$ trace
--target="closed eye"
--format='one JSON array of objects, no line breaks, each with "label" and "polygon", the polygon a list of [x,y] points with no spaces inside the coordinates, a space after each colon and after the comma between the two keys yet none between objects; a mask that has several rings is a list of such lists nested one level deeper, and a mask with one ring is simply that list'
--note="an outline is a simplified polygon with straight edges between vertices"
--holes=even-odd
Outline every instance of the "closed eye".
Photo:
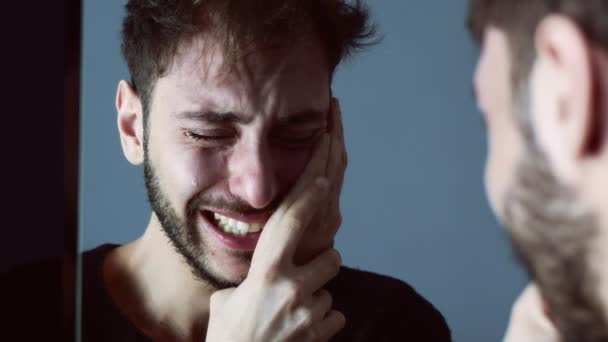
[{"label": "closed eye", "polygon": [[193,142],[216,146],[229,143],[236,137],[236,133],[232,131],[228,130],[212,130],[201,132],[197,132],[189,130],[185,130],[184,134],[187,138]]}]

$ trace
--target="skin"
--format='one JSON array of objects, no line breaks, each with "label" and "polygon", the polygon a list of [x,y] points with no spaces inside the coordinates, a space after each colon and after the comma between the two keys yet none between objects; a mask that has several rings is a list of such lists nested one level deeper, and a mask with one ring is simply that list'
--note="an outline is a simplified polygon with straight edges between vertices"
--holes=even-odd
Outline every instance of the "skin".
[{"label": "skin", "polygon": [[[226,199],[239,200],[257,213],[244,215],[243,220],[267,220],[258,243],[252,256],[227,248],[196,223],[194,248],[199,251],[198,260],[211,273],[236,287],[219,291],[210,283],[193,276],[191,267],[170,243],[157,217],[153,212],[145,233],[137,240],[114,250],[104,262],[104,278],[114,301],[138,328],[153,339],[189,341],[199,340],[224,341],[327,340],[344,326],[344,315],[331,310],[331,296],[320,288],[338,272],[341,258],[333,248],[333,239],[340,224],[339,199],[346,159],[338,102],[330,98],[330,72],[316,37],[304,37],[289,49],[258,52],[225,73],[221,50],[214,43],[213,37],[204,36],[182,44],[168,73],[159,79],[153,91],[150,109],[146,152],[142,105],[134,89],[125,80],[119,83],[117,95],[118,125],[124,154],[131,163],[139,165],[147,158],[154,169],[162,192],[180,221],[186,221],[186,206],[197,198]],[[235,120],[215,122],[183,113],[207,113],[211,111],[225,118],[227,113],[235,113]],[[207,201],[200,210],[229,210]],[[243,308],[250,314],[235,322],[233,314]]]},{"label": "skin", "polygon": [[[589,284],[600,312],[605,318],[608,310],[608,275],[605,271],[608,264],[606,249],[608,230],[608,182],[608,126],[605,121],[608,116],[608,59],[605,53],[591,44],[576,24],[566,17],[551,15],[542,20],[535,33],[536,59],[527,81],[530,104],[528,113],[538,150],[546,157],[548,166],[557,183],[570,191],[572,195],[568,210],[586,213],[594,218],[594,235],[592,240],[583,242],[588,252],[584,260],[579,260],[594,276],[594,282]],[[530,153],[532,146],[524,138],[515,118],[518,94],[513,94],[510,77],[513,65],[508,38],[505,32],[495,27],[487,27],[474,79],[479,106],[487,123],[489,147],[486,168],[486,188],[493,211],[501,221],[505,222],[508,196],[521,162]],[[553,323],[561,314],[548,305],[554,299],[537,286],[536,282],[544,283],[541,276],[528,286],[514,305],[505,341],[558,341],[560,337]],[[511,226],[507,229],[511,235],[527,238],[527,228]],[[539,255],[529,251],[532,261],[538,261]],[[605,328],[608,322],[600,321],[599,325]],[[580,229],[574,224],[570,229]]]},{"label": "skin", "polygon": [[[345,153],[340,143],[328,145],[329,139],[325,138],[317,154],[294,189],[275,213],[268,224],[267,233],[262,238],[261,245],[269,245],[277,247],[256,250],[249,275],[243,284],[237,288],[215,292],[211,298],[211,311],[216,313],[211,318],[207,339],[213,341],[327,341],[345,324],[345,317],[339,312],[331,309],[331,296],[327,291],[320,289],[327,278],[336,274],[340,262],[326,262],[335,258],[335,251],[331,250],[323,253],[308,264],[301,266],[294,264],[294,253],[306,228],[312,221],[311,208],[321,209],[317,203],[326,203],[326,197],[319,194],[319,187],[323,188],[324,196],[329,187],[325,178],[316,178],[315,183],[316,187],[309,187],[301,194],[302,187],[311,181],[313,176],[325,175],[329,179],[336,180],[343,171]],[[334,127],[338,128],[333,136],[338,138],[343,135],[337,111],[333,115]],[[253,315],[257,320],[249,319]],[[239,329],[230,329],[233,325]],[[284,228],[291,227],[291,231]],[[298,302],[304,303],[298,306]]]}]

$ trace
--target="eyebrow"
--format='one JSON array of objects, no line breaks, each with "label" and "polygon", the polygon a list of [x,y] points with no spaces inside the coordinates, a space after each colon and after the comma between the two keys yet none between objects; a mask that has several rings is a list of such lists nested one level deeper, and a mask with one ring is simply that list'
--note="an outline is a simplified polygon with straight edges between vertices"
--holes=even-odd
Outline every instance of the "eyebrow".
[{"label": "eyebrow", "polygon": [[192,120],[199,121],[203,121],[212,124],[237,123],[247,124],[253,121],[253,117],[242,114],[231,112],[200,111],[185,111],[177,114],[176,117],[180,119]]},{"label": "eyebrow", "polygon": [[[177,113],[176,117],[180,119],[199,121],[203,121],[212,124],[238,123],[247,124],[253,121],[254,117],[232,112],[199,111],[186,111]],[[313,109],[309,109],[292,113],[278,118],[278,124],[282,126],[286,125],[303,124],[313,123],[326,121],[326,113],[323,111]]]},{"label": "eyebrow", "polygon": [[280,117],[278,120],[279,125],[303,124],[320,122],[326,121],[326,113],[323,111],[313,109],[309,109],[296,112]]}]

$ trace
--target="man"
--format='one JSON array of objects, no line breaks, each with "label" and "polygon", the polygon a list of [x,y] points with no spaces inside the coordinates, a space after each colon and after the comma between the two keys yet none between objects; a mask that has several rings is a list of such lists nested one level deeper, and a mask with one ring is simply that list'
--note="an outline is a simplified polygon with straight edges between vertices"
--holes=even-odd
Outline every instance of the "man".
[{"label": "man", "polygon": [[333,248],[333,238],[340,225],[339,197],[346,160],[338,101],[331,97],[331,80],[337,64],[357,48],[364,46],[372,34],[365,9],[358,3],[351,4],[341,1],[254,1],[198,0],[169,1],[129,0],[123,27],[123,50],[132,80],[119,82],[116,100],[120,137],[124,155],[132,164],[144,166],[145,183],[153,213],[143,236],[123,246],[105,245],[84,254],[83,340],[123,340],[202,341],[397,341],[446,341],[450,339],[444,319],[433,306],[402,281],[340,266],[340,256]]},{"label": "man", "polygon": [[469,25],[482,50],[475,76],[475,86],[479,104],[488,126],[489,146],[486,173],[486,187],[493,210],[507,227],[515,251],[530,274],[532,283],[524,292],[514,307],[506,341],[608,341],[608,255],[606,251],[608,235],[608,60],[608,2],[601,0],[513,0],[509,1],[471,0]]}]

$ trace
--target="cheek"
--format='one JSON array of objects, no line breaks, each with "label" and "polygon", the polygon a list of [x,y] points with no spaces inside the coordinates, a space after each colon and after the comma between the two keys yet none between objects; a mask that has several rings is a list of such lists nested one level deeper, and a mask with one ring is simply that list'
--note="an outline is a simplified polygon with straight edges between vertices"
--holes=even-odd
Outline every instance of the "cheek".
[{"label": "cheek", "polygon": [[505,118],[496,122],[489,126],[489,143],[485,174],[485,183],[487,195],[494,213],[498,216],[502,218],[505,198],[511,184],[513,184],[513,178],[517,170],[517,162],[521,152],[522,140],[511,120]]},{"label": "cheek", "polygon": [[[486,162],[485,173],[485,183],[486,195],[490,205],[495,215],[500,215],[499,210],[501,203],[501,195],[500,184],[504,183],[504,176],[499,165],[499,157],[495,151],[490,148]],[[491,142],[489,146],[492,146]]]},{"label": "cheek", "polygon": [[281,185],[283,192],[287,192],[297,181],[305,169],[309,161],[312,154],[312,146],[310,149],[290,150],[278,150],[274,151],[277,176]]},{"label": "cheek", "polygon": [[173,201],[181,207],[183,207],[187,201],[200,192],[204,191],[220,181],[225,169],[225,158],[221,153],[205,151],[198,149],[192,149],[190,150],[177,150],[165,153],[165,157],[163,160],[164,176],[161,180],[165,193],[172,197]]}]

